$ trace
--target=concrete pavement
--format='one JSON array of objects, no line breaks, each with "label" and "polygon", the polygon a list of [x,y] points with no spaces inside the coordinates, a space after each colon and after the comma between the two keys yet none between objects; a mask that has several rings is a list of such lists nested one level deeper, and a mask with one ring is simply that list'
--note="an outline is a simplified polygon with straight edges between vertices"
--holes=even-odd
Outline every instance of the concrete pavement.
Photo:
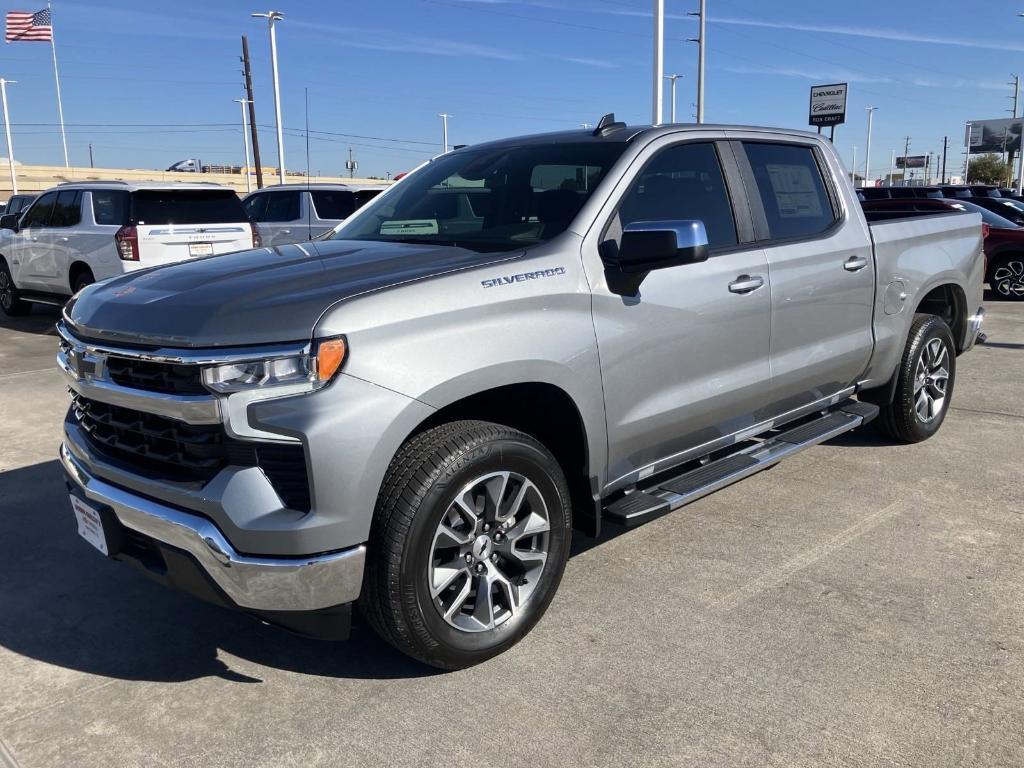
[{"label": "concrete pavement", "polygon": [[1020,485],[1024,418],[1024,306],[989,301],[988,343],[960,359],[953,409],[937,438],[917,446],[889,445],[870,427],[821,446],[635,531],[590,542],[579,539],[557,598],[537,629],[510,653],[470,670],[442,675],[405,659],[358,626],[350,643],[330,644],[299,639],[152,584],[124,565],[105,560],[78,538],[55,459],[66,396],[53,365],[52,309],[17,321],[0,317],[0,708],[0,766],[413,766],[426,765],[523,766],[1019,766],[1024,764],[1024,498]]}]

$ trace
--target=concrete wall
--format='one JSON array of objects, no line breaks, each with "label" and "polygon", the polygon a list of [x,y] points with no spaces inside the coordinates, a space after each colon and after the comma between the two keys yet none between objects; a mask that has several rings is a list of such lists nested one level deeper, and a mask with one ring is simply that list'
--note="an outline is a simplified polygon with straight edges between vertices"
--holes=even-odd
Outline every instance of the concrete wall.
[{"label": "concrete wall", "polygon": [[[18,188],[20,192],[32,192],[44,190],[63,182],[103,180],[189,182],[210,182],[232,187],[237,191],[244,194],[246,190],[245,176],[240,174],[186,173],[139,169],[114,169],[49,166],[15,165]],[[345,183],[353,186],[371,184],[386,184],[383,180],[322,176],[310,177],[309,181],[324,183]],[[10,176],[5,162],[0,165],[0,201],[6,201],[12,193]],[[264,186],[272,186],[278,182],[277,174],[264,171]],[[305,183],[307,177],[298,175],[288,175],[285,180],[289,183]],[[251,176],[252,189],[256,188],[255,173]]]}]

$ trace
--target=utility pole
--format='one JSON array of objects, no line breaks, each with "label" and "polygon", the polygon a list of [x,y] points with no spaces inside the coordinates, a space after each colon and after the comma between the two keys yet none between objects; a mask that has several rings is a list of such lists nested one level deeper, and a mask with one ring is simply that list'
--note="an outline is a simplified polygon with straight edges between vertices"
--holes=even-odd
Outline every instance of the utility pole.
[{"label": "utility pole", "polygon": [[283,131],[281,114],[279,78],[276,39],[276,22],[284,18],[283,13],[276,11],[270,11],[266,13],[252,13],[251,17],[264,18],[268,20],[271,54],[273,85],[275,104],[275,111],[279,172],[279,182],[283,184],[285,180],[285,166],[283,140]]},{"label": "utility pole", "polygon": [[91,142],[88,144],[89,150],[90,168],[94,168],[93,155],[93,146]]},{"label": "utility pole", "polygon": [[345,165],[346,168],[349,172],[350,178],[353,178],[355,172],[358,167],[358,161],[355,160],[353,156],[353,150],[351,146],[348,149],[348,159]]},{"label": "utility pole", "polygon": [[[1012,106],[1011,115],[1015,120],[1018,116],[1018,110],[1020,91],[1020,80],[1018,75],[1014,74],[1010,76],[1014,79],[1007,84],[1013,86],[1014,90],[1013,96],[1009,97],[1012,101]],[[1008,173],[1010,177],[1009,183],[1012,184],[1013,180],[1016,151],[1011,148],[1008,153],[1007,162]]]},{"label": "utility pole", "polygon": [[943,143],[943,148],[941,172],[941,183],[946,184],[946,169],[948,149],[948,136],[944,136]]},{"label": "utility pole", "polygon": [[663,120],[663,75],[664,53],[664,0],[653,0],[653,60],[652,125],[660,125]]},{"label": "utility pole", "polygon": [[866,109],[868,115],[867,122],[867,131],[866,152],[865,165],[864,184],[867,185],[870,174],[871,141],[872,139],[872,127],[873,113],[878,107],[868,106]]},{"label": "utility pole", "polygon": [[966,148],[964,170],[964,183],[969,184],[969,172],[970,150],[972,135],[972,122],[966,122],[966,133],[965,137],[966,141]]},{"label": "utility pole", "polygon": [[247,194],[252,191],[251,187],[250,164],[248,143],[246,117],[246,105],[249,103],[247,99],[234,99],[235,102],[239,103],[241,108],[242,130],[242,136],[245,162],[243,168],[243,172],[245,176]]},{"label": "utility pole", "polygon": [[856,180],[857,154],[857,147],[853,145],[852,152],[852,159],[851,172],[850,174],[851,182],[855,188],[856,186]]},{"label": "utility pole", "polygon": [[670,123],[676,123],[676,80],[684,76],[680,74],[672,74],[670,75],[665,75],[664,78],[670,81]]},{"label": "utility pole", "polygon": [[8,158],[12,189],[12,194],[18,194],[18,189],[15,168],[14,153],[11,133],[6,89],[7,85],[16,83],[18,81],[7,80],[0,77],[0,95],[2,99],[3,114],[6,136]]},{"label": "utility pole", "polygon": [[688,41],[698,43],[697,98],[697,123],[704,123],[704,95],[705,73],[706,7],[706,0],[699,0],[699,11],[691,12],[686,15],[698,17],[698,37]]},{"label": "utility pole", "polygon": [[254,105],[254,100],[249,56],[247,36],[241,35],[243,69],[248,107],[253,156],[253,160],[255,167],[257,189],[263,189],[263,176],[259,148],[258,135]]},{"label": "utility pole", "polygon": [[449,150],[448,143],[448,118],[454,116],[447,113],[441,113],[438,115],[442,120],[442,141],[443,153],[445,153]]}]

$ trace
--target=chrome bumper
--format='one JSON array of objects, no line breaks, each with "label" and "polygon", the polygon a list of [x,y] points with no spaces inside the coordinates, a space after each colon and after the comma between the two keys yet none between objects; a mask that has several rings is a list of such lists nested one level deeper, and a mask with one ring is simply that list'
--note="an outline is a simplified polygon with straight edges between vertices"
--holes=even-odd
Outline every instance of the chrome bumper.
[{"label": "chrome bumper", "polygon": [[366,549],[362,545],[336,553],[299,558],[250,557],[237,553],[216,526],[207,520],[132,494],[91,475],[62,443],[59,457],[66,472],[88,500],[111,509],[122,525],[157,541],[187,552],[234,603],[241,608],[257,611],[311,611],[352,602],[360,595]]}]

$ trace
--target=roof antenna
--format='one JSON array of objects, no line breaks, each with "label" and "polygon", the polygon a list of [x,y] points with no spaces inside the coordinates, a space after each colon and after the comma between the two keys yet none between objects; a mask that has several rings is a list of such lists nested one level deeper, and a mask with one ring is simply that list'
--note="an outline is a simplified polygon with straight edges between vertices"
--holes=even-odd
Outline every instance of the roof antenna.
[{"label": "roof antenna", "polygon": [[592,133],[593,136],[603,136],[609,133],[620,130],[626,127],[626,124],[622,122],[616,122],[614,113],[608,113],[601,118]]}]

